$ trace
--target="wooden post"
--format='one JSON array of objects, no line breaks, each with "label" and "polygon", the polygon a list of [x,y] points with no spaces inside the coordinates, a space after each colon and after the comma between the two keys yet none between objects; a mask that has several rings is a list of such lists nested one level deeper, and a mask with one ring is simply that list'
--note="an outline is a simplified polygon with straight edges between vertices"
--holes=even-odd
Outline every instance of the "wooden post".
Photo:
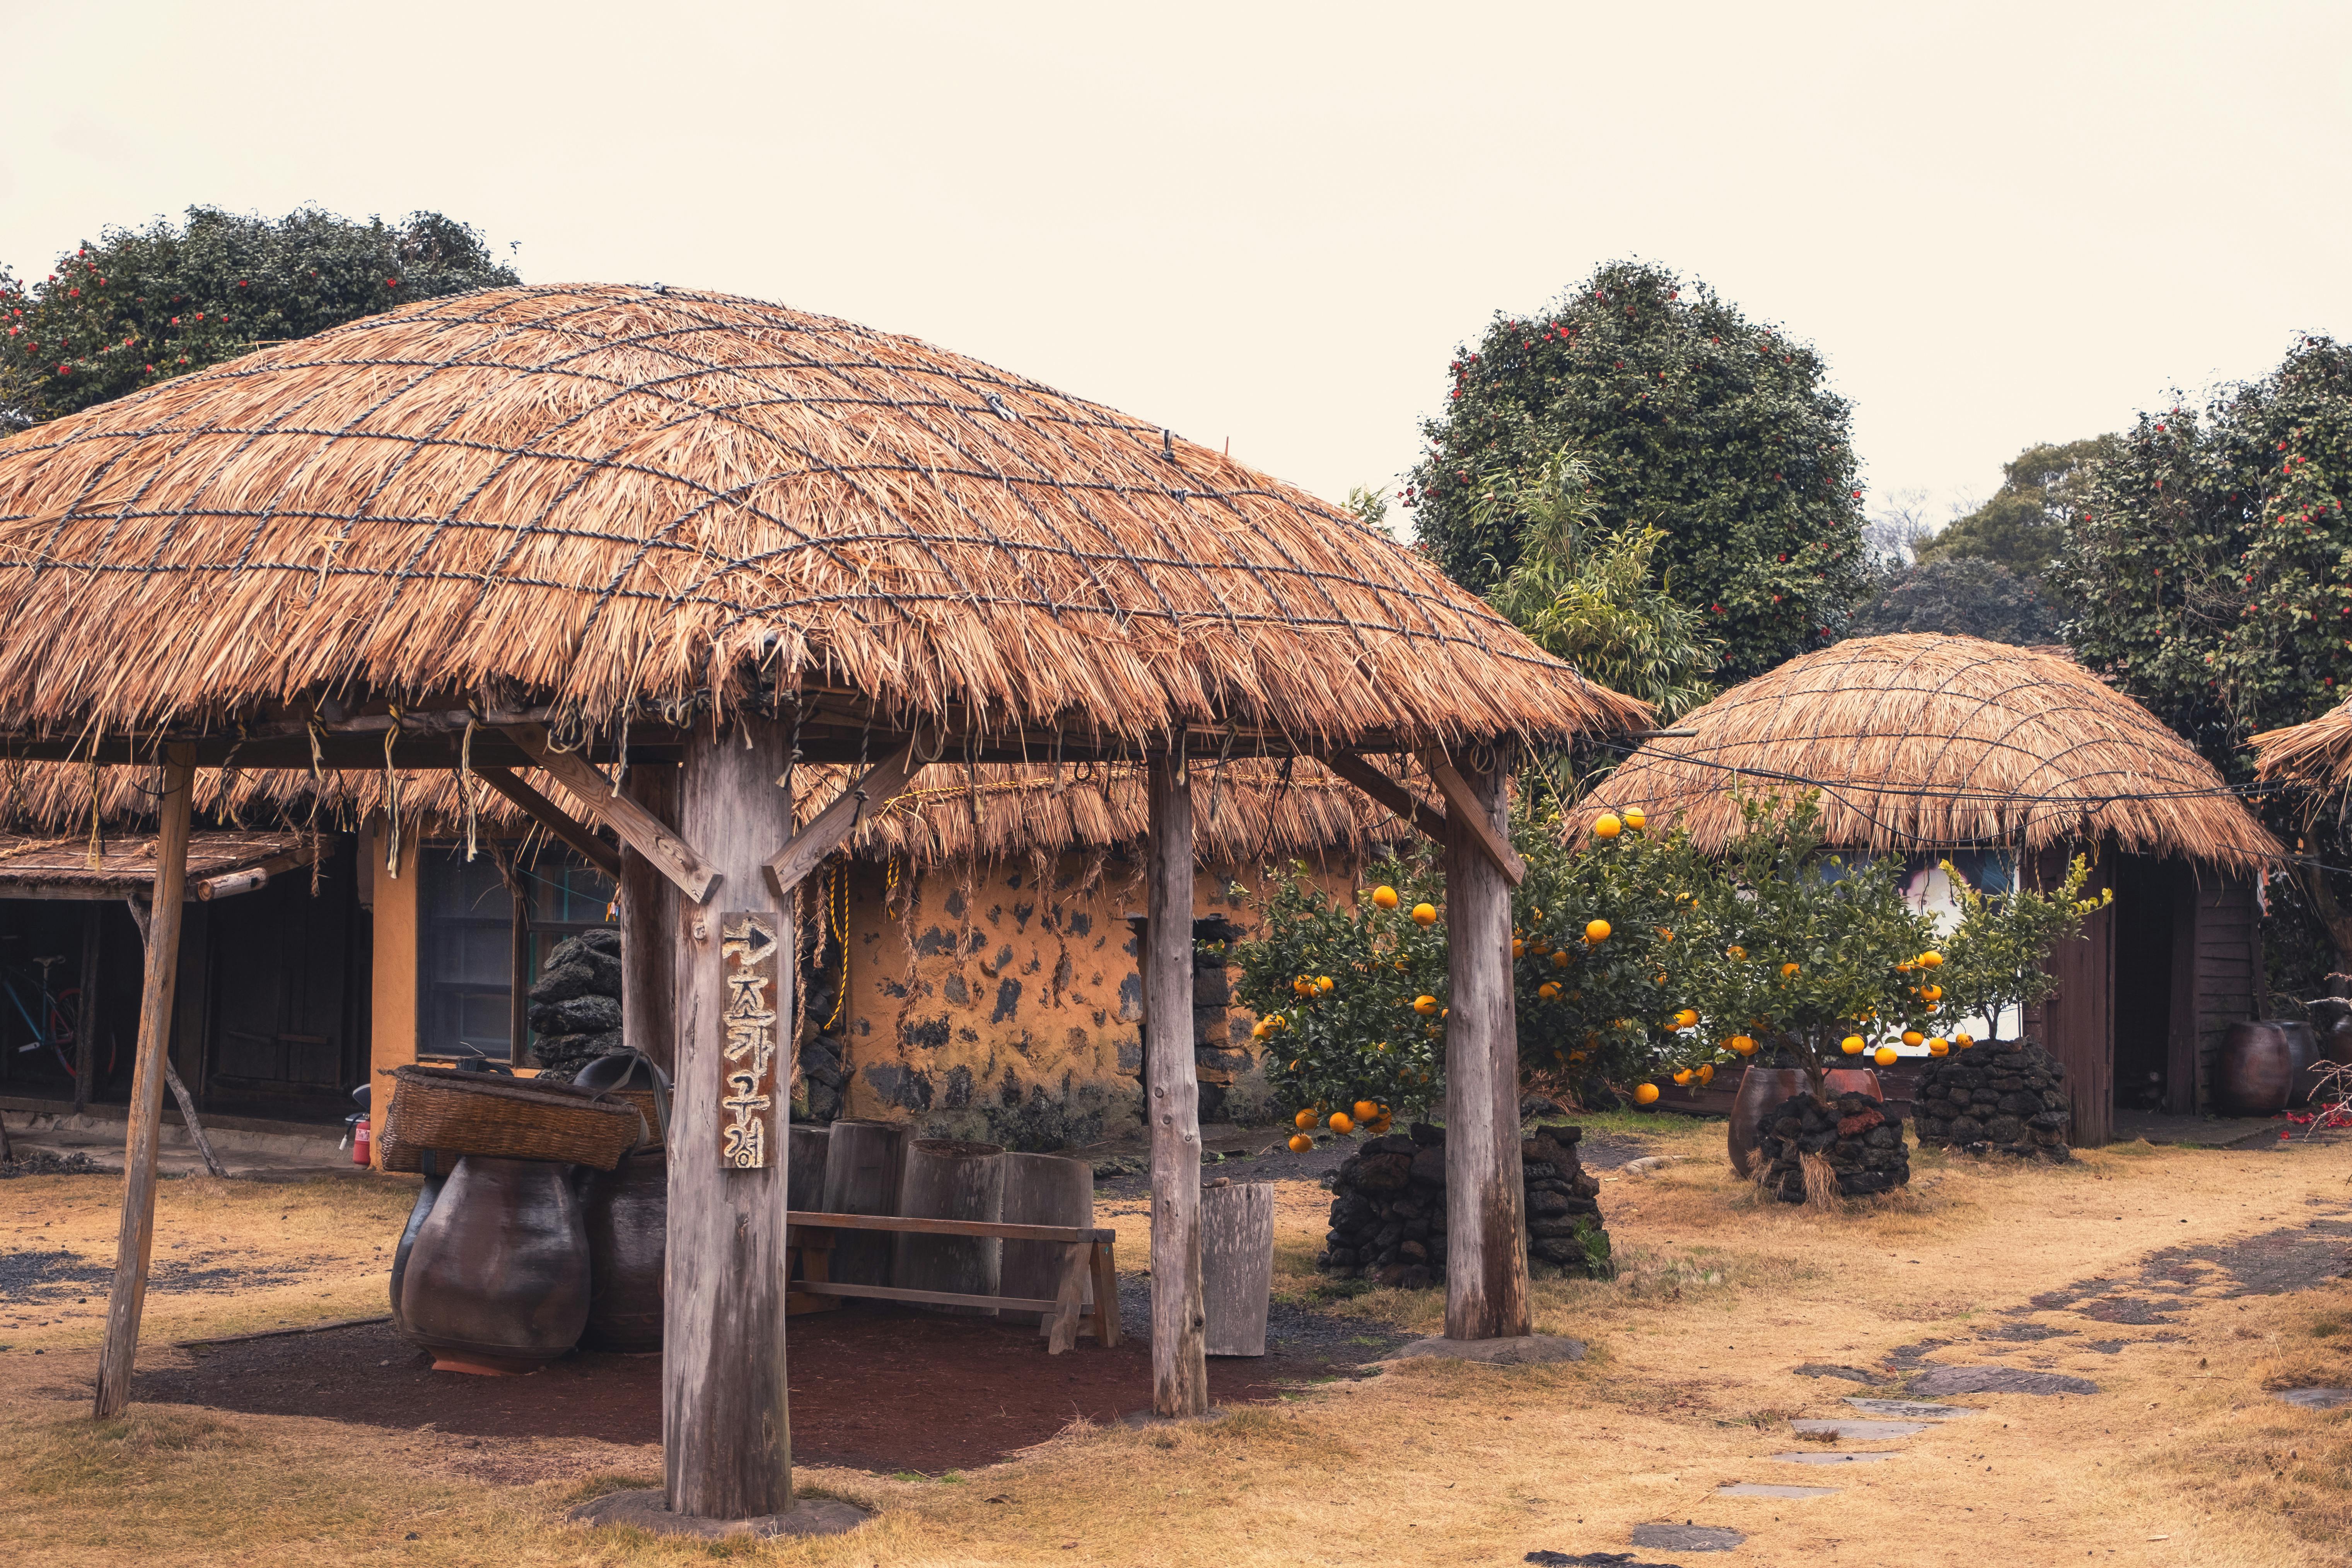
[{"label": "wooden post", "polygon": [[1145,1084],[1151,1136],[1151,1340],[1154,1413],[1166,1417],[1205,1414],[1208,1401],[1202,1272],[1200,1139],[1193,1039],[1192,918],[1194,862],[1191,794],[1181,755],[1151,757],[1147,763],[1150,855],[1147,874],[1147,922],[1139,961],[1145,994]]},{"label": "wooden post", "polygon": [[151,920],[147,941],[135,1064],[126,1142],[124,1194],[118,1237],[118,1255],[97,1379],[93,1415],[102,1419],[121,1414],[128,1401],[153,1237],[153,1213],[165,1056],[170,1040],[189,836],[194,748],[174,744],[163,769]]},{"label": "wooden post", "polygon": [[1445,1336],[1457,1341],[1522,1336],[1530,1332],[1522,1166],[1517,1111],[1517,1050],[1510,961],[1512,921],[1509,882],[1491,853],[1490,839],[1507,833],[1506,752],[1499,744],[1483,766],[1457,754],[1456,770],[1487,821],[1475,827],[1460,806],[1450,812],[1444,860],[1450,991],[1446,1033],[1447,1290]]},{"label": "wooden post", "polygon": [[[785,1370],[787,1128],[782,1093],[742,1093],[738,1074],[780,1083],[793,976],[788,913],[769,892],[760,867],[791,823],[789,795],[776,786],[789,751],[779,725],[748,717],[720,739],[688,745],[678,778],[679,834],[704,854],[703,872],[719,879],[709,903],[674,900],[675,1088],[669,1155],[664,1370],[664,1428],[667,1507],[676,1514],[724,1521],[785,1512],[793,1503]],[[738,984],[765,963],[773,966],[763,989]]]},{"label": "wooden post", "polygon": [[1205,1333],[1208,1352],[1222,1355],[1256,1357],[1265,1355],[1273,1257],[1274,1186],[1268,1182],[1249,1182],[1209,1187],[1203,1194]]},{"label": "wooden post", "polygon": [[93,900],[85,910],[79,977],[79,994],[76,1027],[76,1073],[72,1103],[75,1114],[81,1114],[89,1105],[95,1066],[95,1039],[99,1015],[97,988],[99,982],[102,930],[100,921],[101,905]]},{"label": "wooden post", "polygon": [[[620,854],[618,881],[624,977],[621,999],[624,1045],[640,1050],[666,1072],[675,1072],[674,971],[678,919],[677,888],[657,866],[625,845]],[[677,772],[676,765],[632,763],[624,781],[627,795],[662,824],[676,823]]]}]

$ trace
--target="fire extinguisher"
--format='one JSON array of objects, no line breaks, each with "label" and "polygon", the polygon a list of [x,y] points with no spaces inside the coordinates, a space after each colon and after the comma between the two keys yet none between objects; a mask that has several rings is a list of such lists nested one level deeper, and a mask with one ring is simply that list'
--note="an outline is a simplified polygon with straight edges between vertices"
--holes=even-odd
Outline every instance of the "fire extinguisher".
[{"label": "fire extinguisher", "polygon": [[349,1119],[352,1125],[351,1140],[353,1163],[359,1165],[372,1164],[371,1121],[366,1115],[356,1115]]}]

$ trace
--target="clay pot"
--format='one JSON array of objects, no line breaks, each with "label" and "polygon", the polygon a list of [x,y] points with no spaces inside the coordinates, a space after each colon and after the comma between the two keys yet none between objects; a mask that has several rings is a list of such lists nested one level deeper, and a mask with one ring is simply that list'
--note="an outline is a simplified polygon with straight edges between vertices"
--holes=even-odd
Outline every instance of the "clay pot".
[{"label": "clay pot", "polygon": [[2315,1031],[2309,1024],[2299,1021],[2285,1021],[2278,1025],[2284,1037],[2288,1051],[2290,1077],[2288,1104],[2294,1109],[2306,1106],[2318,1084],[2314,1068],[2323,1060]]},{"label": "clay pot", "polygon": [[2271,1117],[2286,1108],[2298,1068],[2284,1027],[2274,1020],[2234,1024],[2226,1037],[2215,1069],[2216,1107],[2228,1116]]},{"label": "clay pot", "polygon": [[1874,1100],[1884,1100],[1885,1095],[1875,1068],[1831,1068],[1824,1074],[1824,1092],[1832,1098],[1846,1093],[1859,1093]]},{"label": "clay pot", "polygon": [[390,1277],[390,1297],[392,1315],[396,1331],[406,1336],[408,1330],[402,1306],[403,1283],[417,1233],[431,1214],[446,1183],[446,1177],[438,1174],[425,1176],[397,1246]]},{"label": "clay pot", "polygon": [[589,1265],[590,1292],[587,1321],[579,1343],[585,1349],[627,1353],[657,1352],[662,1346],[667,1213],[667,1160],[659,1152],[625,1157],[614,1171],[592,1175],[584,1201],[583,1225]]},{"label": "clay pot", "polygon": [[459,1160],[416,1235],[402,1283],[401,1310],[406,1338],[436,1354],[435,1369],[504,1375],[532,1371],[576,1345],[587,1321],[590,1294],[589,1253],[574,1166],[555,1163],[467,1156]]},{"label": "clay pot", "polygon": [[1743,1177],[1751,1174],[1762,1117],[1805,1089],[1805,1077],[1801,1069],[1768,1068],[1751,1064],[1744,1068],[1729,1119],[1727,1143],[1729,1161],[1736,1173]]}]

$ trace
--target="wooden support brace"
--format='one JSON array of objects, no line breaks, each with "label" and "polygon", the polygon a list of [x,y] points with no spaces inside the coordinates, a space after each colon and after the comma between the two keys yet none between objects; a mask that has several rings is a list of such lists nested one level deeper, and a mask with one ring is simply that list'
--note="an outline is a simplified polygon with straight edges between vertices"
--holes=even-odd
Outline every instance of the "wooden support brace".
[{"label": "wooden support brace", "polygon": [[584,804],[626,844],[657,868],[696,904],[707,903],[721,877],[696,847],[639,805],[617,794],[601,771],[578,755],[553,750],[543,724],[504,725],[502,731],[540,766]]},{"label": "wooden support brace", "polygon": [[787,896],[845,841],[866,814],[898,795],[925,763],[917,758],[920,736],[870,769],[841,794],[765,864],[764,871],[772,889],[779,898]]},{"label": "wooden support brace", "polygon": [[1337,751],[1319,759],[1335,773],[1407,822],[1430,839],[1442,845],[1445,840],[1446,816],[1415,797],[1396,780],[1359,753]]},{"label": "wooden support brace", "polygon": [[267,885],[272,878],[311,863],[314,857],[312,846],[307,843],[293,850],[244,869],[214,876],[195,884],[194,896],[201,901],[209,901],[257,889]]},{"label": "wooden support brace", "polygon": [[476,776],[607,875],[618,880],[623,869],[619,852],[597,837],[591,827],[575,820],[515,773],[502,767],[477,764],[472,770]]},{"label": "wooden support brace", "polygon": [[1421,762],[1449,804],[1447,821],[1465,824],[1476,848],[1515,888],[1524,881],[1528,868],[1507,841],[1495,827],[1466,781],[1442,752],[1431,751],[1421,753]]}]

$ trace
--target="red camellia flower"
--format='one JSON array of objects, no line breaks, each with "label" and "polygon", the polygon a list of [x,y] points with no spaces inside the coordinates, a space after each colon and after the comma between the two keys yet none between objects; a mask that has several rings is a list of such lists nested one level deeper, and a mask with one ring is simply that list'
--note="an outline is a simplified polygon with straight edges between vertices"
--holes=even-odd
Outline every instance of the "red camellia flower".
[{"label": "red camellia flower", "polygon": [[78,297],[79,293],[79,288],[73,288],[68,290],[69,297]]}]

